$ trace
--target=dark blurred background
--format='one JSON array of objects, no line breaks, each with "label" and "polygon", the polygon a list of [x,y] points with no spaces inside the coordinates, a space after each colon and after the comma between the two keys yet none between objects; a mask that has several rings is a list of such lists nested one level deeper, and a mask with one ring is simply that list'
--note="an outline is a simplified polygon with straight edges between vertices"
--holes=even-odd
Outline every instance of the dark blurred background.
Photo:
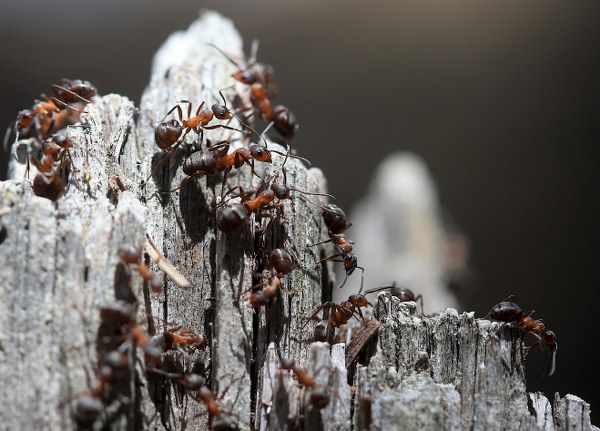
[{"label": "dark blurred background", "polygon": [[[547,357],[540,351],[532,352],[527,361],[528,390],[577,394],[592,404],[593,422],[600,423],[599,347],[596,343],[599,267],[598,155],[600,98],[600,3],[579,1],[433,1],[425,2],[369,1],[236,1],[220,2],[133,0],[93,2],[19,0],[1,3],[0,26],[1,72],[0,126],[9,126],[19,110],[30,106],[33,99],[63,77],[87,79],[95,83],[103,95],[115,91],[138,102],[148,79],[153,53],[171,32],[187,28],[202,7],[215,9],[233,20],[245,39],[247,52],[252,38],[260,39],[259,59],[274,65],[280,93],[277,100],[295,111],[301,126],[293,145],[316,165],[323,168],[340,206],[348,209],[366,192],[374,167],[393,150],[409,150],[422,155],[438,183],[441,200],[470,239],[480,287],[463,306],[483,317],[495,303],[513,293],[524,309],[533,309],[558,336],[559,345],[556,375],[542,380]],[[2,153],[1,179],[6,179],[7,152]]]}]

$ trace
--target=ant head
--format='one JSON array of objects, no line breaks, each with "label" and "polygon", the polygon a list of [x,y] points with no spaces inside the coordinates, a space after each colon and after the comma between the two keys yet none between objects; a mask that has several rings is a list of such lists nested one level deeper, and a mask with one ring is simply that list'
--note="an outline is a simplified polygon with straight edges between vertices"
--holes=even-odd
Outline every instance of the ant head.
[{"label": "ant head", "polygon": [[551,351],[553,351],[557,349],[557,338],[553,331],[545,331],[544,338],[544,343],[549,347]]},{"label": "ant head", "polygon": [[42,146],[42,151],[46,156],[50,156],[54,155],[59,151],[60,147],[55,140],[54,137],[63,136],[61,135],[55,135],[52,137],[48,138],[43,141]]},{"label": "ant head", "polygon": [[68,138],[64,135],[58,134],[56,134],[51,137],[45,140],[43,145],[47,143],[51,143],[61,148],[72,148],[73,146],[73,142]]},{"label": "ant head", "polygon": [[254,84],[258,79],[258,77],[256,73],[255,73],[250,69],[247,69],[243,70],[239,70],[231,75],[236,80],[244,84],[249,85]]},{"label": "ant head", "polygon": [[349,297],[349,301],[355,306],[360,307],[372,306],[372,304],[368,301],[364,295],[360,294],[354,294]]},{"label": "ant head", "polygon": [[19,130],[27,127],[30,126],[33,119],[33,114],[31,110],[27,109],[20,111],[17,116],[17,126]]},{"label": "ant head", "polygon": [[142,252],[141,248],[133,246],[134,245],[121,245],[118,249],[117,253],[119,257],[124,263],[129,264],[135,264],[141,262]]},{"label": "ant head", "polygon": [[162,149],[167,149],[177,142],[181,135],[183,130],[180,124],[177,120],[173,119],[168,121],[160,123],[157,127],[155,131],[155,141],[158,147]]},{"label": "ant head", "polygon": [[357,267],[357,256],[353,253],[349,253],[344,256],[343,261],[344,266],[346,273],[347,276],[352,274]]},{"label": "ant head", "polygon": [[253,70],[256,77],[261,81],[266,84],[270,83],[273,79],[274,69],[271,65],[263,63],[257,63],[252,66],[252,70]]},{"label": "ant head", "polygon": [[266,148],[257,144],[251,144],[249,148],[252,158],[259,161],[264,162],[270,163],[272,161],[271,152]]},{"label": "ant head", "polygon": [[226,105],[217,104],[213,104],[211,108],[212,111],[215,117],[220,120],[227,120],[233,118],[233,113],[228,109]]},{"label": "ant head", "polygon": [[286,199],[290,200],[292,199],[292,195],[291,194],[292,190],[286,186],[280,183],[272,183],[270,187],[276,197],[281,200]]}]

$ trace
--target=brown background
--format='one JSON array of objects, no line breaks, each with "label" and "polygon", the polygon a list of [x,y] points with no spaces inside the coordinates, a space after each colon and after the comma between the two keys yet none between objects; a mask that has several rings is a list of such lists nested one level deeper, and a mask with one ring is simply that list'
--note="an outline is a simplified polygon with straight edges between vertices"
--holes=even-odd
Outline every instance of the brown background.
[{"label": "brown background", "polygon": [[[328,175],[330,190],[347,209],[366,192],[373,168],[392,150],[415,151],[426,160],[438,184],[442,201],[471,239],[480,288],[463,305],[483,317],[493,304],[514,293],[523,307],[536,312],[559,337],[558,368],[555,377],[542,379],[546,356],[538,351],[528,357],[528,389],[577,394],[592,404],[594,423],[600,416],[598,318],[599,296],[598,164],[600,84],[600,3],[577,1],[441,1],[411,2],[305,1],[301,2],[261,1],[210,2],[141,0],[88,2],[22,0],[18,2],[2,2],[0,20],[1,82],[0,125],[10,125],[19,110],[31,105],[32,99],[63,77],[89,79],[104,94],[115,91],[138,101],[148,78],[152,54],[172,31],[186,28],[201,8],[214,8],[233,19],[246,40],[261,39],[259,58],[274,65],[280,93],[277,99],[295,111],[301,126],[293,145]],[[8,153],[2,153],[2,180]]]}]

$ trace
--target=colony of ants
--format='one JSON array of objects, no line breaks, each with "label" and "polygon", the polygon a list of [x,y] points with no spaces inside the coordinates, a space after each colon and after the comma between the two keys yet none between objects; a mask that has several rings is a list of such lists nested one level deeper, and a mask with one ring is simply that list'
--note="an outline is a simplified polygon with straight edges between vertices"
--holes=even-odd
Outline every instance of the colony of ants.
[{"label": "colony of ants", "polygon": [[[213,104],[209,109],[205,101],[201,102],[193,115],[193,103],[184,99],[170,109],[155,129],[155,142],[158,148],[168,152],[154,168],[149,179],[193,130],[202,148],[206,130],[221,129],[244,133],[252,132],[265,144],[251,143],[230,152],[231,141],[225,140],[191,153],[184,161],[182,169],[187,178],[172,192],[185,186],[197,177],[222,175],[221,199],[217,204],[217,228],[224,232],[244,229],[251,217],[257,222],[266,217],[270,220],[261,235],[281,212],[282,201],[294,199],[293,191],[321,209],[323,221],[329,237],[316,245],[332,242],[334,253],[322,261],[342,262],[345,273],[340,289],[357,268],[362,271],[360,291],[339,304],[329,301],[320,305],[306,318],[308,322],[323,312],[323,320],[315,326],[314,340],[333,343],[336,329],[346,324],[353,318],[364,323],[365,339],[377,333],[380,325],[368,325],[361,309],[372,306],[365,295],[386,291],[401,302],[419,302],[423,311],[423,298],[405,287],[394,284],[373,288],[362,293],[364,273],[353,250],[353,241],[348,240],[345,231],[352,226],[342,209],[332,203],[322,206],[307,199],[306,195],[331,196],[324,193],[313,193],[288,187],[285,178],[285,164],[289,157],[303,158],[290,154],[290,147],[285,154],[268,148],[264,136],[272,125],[286,142],[294,136],[298,126],[292,111],[281,105],[273,105],[272,100],[276,95],[272,66],[256,62],[256,43],[252,56],[245,68],[216,46],[212,45],[238,69],[231,76],[237,81],[249,86],[252,106],[229,110],[223,91],[219,92],[224,104]],[[121,382],[129,378],[133,349],[142,349],[147,372],[174,380],[193,399],[205,405],[212,422],[212,429],[237,429],[234,417],[223,411],[206,378],[196,373],[171,373],[162,369],[162,358],[166,352],[178,349],[206,349],[210,340],[191,331],[181,331],[181,325],[173,325],[161,333],[152,335],[136,322],[135,308],[105,307],[100,310],[99,351],[95,385],[88,394],[79,397],[74,412],[74,419],[81,428],[90,429],[111,402],[129,397]],[[31,139],[40,150],[42,158],[32,154],[28,158],[38,171],[33,181],[33,190],[36,195],[55,201],[64,194],[70,172],[77,172],[70,155],[75,143],[59,132],[67,126],[76,123],[85,106],[98,94],[96,88],[88,81],[64,79],[61,84],[51,86],[54,96],[35,100],[31,108],[20,111],[13,127],[18,139]],[[267,249],[259,248],[256,252],[255,284],[242,294],[247,296],[246,302],[256,310],[267,306],[281,293],[284,278],[299,267],[299,262],[284,248]],[[496,333],[506,326],[517,329],[523,357],[536,345],[544,347],[551,353],[545,376],[554,374],[557,346],[555,333],[546,329],[544,323],[531,317],[533,311],[524,313],[511,297],[491,308],[489,318],[502,323]],[[257,190],[246,191],[239,184],[225,192],[227,174],[248,164],[253,176],[257,176],[254,162],[273,163],[272,152],[286,157],[280,170],[284,177],[283,184],[265,176]],[[162,293],[164,283],[142,261],[142,248],[125,244],[117,250],[121,264],[138,274],[152,292]],[[316,384],[307,371],[297,366],[293,359],[281,359],[280,370],[290,370],[299,382],[308,392],[311,405],[317,410],[328,406],[330,388]],[[260,136],[248,123],[255,114],[268,124]],[[351,347],[348,367],[353,363],[363,346],[362,341]],[[228,121],[234,118],[238,120],[240,129],[213,120]],[[525,346],[525,337],[533,338],[533,344]],[[182,107],[187,105],[186,116]]]},{"label": "colony of ants", "polygon": [[[73,142],[59,132],[78,121],[83,109],[97,94],[96,88],[89,81],[63,79],[60,85],[54,84],[50,87],[55,96],[50,97],[43,95],[33,103],[31,109],[25,109],[19,112],[13,128],[8,130],[6,135],[5,144],[14,131],[16,140],[27,139],[32,141],[35,154],[27,155],[25,176],[29,177],[30,162],[34,164],[38,171],[33,182],[33,190],[36,195],[54,201],[58,200],[63,194],[67,185],[70,172],[76,171],[70,151],[73,147]],[[37,153],[42,154],[42,161],[38,158]]]}]

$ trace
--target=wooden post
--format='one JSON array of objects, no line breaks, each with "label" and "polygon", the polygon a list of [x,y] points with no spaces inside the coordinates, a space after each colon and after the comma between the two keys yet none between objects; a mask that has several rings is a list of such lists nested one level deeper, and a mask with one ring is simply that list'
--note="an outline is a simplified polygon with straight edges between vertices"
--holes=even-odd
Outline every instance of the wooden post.
[{"label": "wooden post", "polygon": [[[173,34],[155,56],[150,82],[138,110],[130,100],[118,95],[97,96],[81,116],[81,123],[64,131],[76,143],[72,151],[74,167],[66,194],[55,203],[34,195],[17,162],[10,168],[14,179],[0,183],[0,377],[2,384],[0,422],[5,429],[74,429],[77,404],[98,384],[98,343],[101,307],[135,306],[137,323],[152,335],[164,331],[168,322],[208,336],[209,350],[172,350],[162,357],[163,370],[172,374],[206,373],[223,415],[243,429],[352,429],[421,429],[591,429],[588,404],[571,395],[555,400],[554,410],[541,394],[526,394],[518,348],[503,334],[498,342],[490,338],[497,326],[450,309],[431,317],[418,316],[412,303],[401,304],[386,294],[380,295],[374,314],[382,322],[375,352],[368,366],[356,365],[354,398],[347,382],[343,345],[311,344],[313,322],[306,324],[306,318],[332,291],[331,265],[320,264],[331,245],[310,246],[327,237],[319,208],[298,198],[286,202],[259,244],[267,219],[256,225],[253,220],[238,232],[223,233],[216,228],[217,203],[221,194],[221,178],[199,177],[178,191],[165,193],[181,185],[184,149],[199,141],[195,132],[188,133],[185,144],[149,181],[145,181],[164,154],[154,143],[154,129],[172,107],[183,99],[193,102],[192,115],[200,102],[219,103],[222,88],[229,107],[250,104],[248,86],[233,83],[234,65],[208,43],[214,44],[243,65],[242,41],[230,21],[206,11],[187,31]],[[175,380],[147,371],[143,352],[129,339],[125,352],[129,355],[125,394],[107,402],[92,429],[207,429],[218,420],[209,417],[204,404],[186,396]],[[148,237],[191,284],[186,288],[176,285],[153,263],[150,268],[164,280],[164,293],[152,293],[133,270],[123,293],[117,249],[124,244],[143,247]],[[284,248],[294,255],[300,265],[285,279],[280,294],[270,306],[254,312],[246,300],[253,283],[255,259],[264,249]],[[312,389],[301,389],[288,371],[278,369],[280,357],[292,357],[329,396],[329,405],[320,411],[308,402]],[[325,191],[326,183],[321,171],[290,158],[286,164],[288,186],[307,191]],[[240,185],[245,190],[255,190],[261,182],[247,166],[229,173],[226,188]],[[231,137],[234,149],[259,137],[217,128],[204,133],[212,143]],[[274,153],[272,164],[255,163],[258,176],[278,174],[285,157]],[[271,143],[268,147],[285,154],[286,149]],[[235,120],[229,126],[247,130]],[[311,195],[310,200],[324,205],[321,199]]]}]

